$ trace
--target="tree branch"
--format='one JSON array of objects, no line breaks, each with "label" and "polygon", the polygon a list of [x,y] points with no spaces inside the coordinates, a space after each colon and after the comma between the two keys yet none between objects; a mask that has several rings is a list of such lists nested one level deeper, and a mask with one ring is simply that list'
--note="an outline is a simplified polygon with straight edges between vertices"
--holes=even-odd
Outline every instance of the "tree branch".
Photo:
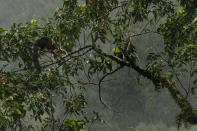
[{"label": "tree branch", "polygon": [[[86,45],[88,46],[85,46],[81,48],[66,55],[67,56],[62,57],[62,59],[69,58],[65,60],[61,63],[64,63],[72,58],[74,58],[70,56],[72,56],[78,53],[79,53],[84,50],[89,49],[84,53],[82,54],[84,54],[90,51],[92,47],[91,45]],[[52,65],[59,63],[59,61],[56,61],[56,62],[48,64],[49,65],[40,65],[42,70],[44,68],[45,68]],[[24,68],[20,69],[12,71],[10,72],[14,73],[22,71],[29,70],[27,68]],[[81,56],[80,54],[79,56]]]},{"label": "tree branch", "polygon": [[103,101],[101,95],[101,85],[104,79],[108,76],[113,74],[125,66],[122,65],[120,66],[111,72],[107,73],[100,79],[98,84],[99,88],[99,99],[102,104],[106,107],[108,107]]},{"label": "tree branch", "polygon": [[181,109],[183,113],[184,113],[187,118],[183,118],[188,122],[191,124],[197,124],[197,115],[193,110],[192,106],[189,101],[185,98],[177,88],[175,83],[176,82],[169,79],[165,76],[160,75],[162,74],[156,75],[149,71],[140,67],[135,63],[131,60],[128,62],[129,61],[124,61],[120,60],[117,58],[111,55],[105,54],[107,53],[102,52],[99,50],[94,48],[94,51],[106,57],[107,57],[121,65],[129,67],[133,69],[141,75],[150,80],[155,84],[161,83],[165,88],[167,88],[171,95],[174,99],[176,103]]}]

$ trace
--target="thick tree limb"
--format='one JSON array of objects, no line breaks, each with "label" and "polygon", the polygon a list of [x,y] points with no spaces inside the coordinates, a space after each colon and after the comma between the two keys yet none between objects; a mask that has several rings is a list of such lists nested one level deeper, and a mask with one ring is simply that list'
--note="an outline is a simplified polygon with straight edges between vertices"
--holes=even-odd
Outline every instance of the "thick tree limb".
[{"label": "thick tree limb", "polygon": [[197,124],[197,115],[194,111],[191,104],[190,103],[181,93],[177,88],[175,82],[175,81],[170,80],[166,77],[161,75],[156,75],[149,71],[145,69],[143,69],[131,60],[129,62],[127,61],[123,61],[119,59],[114,56],[108,54],[100,51],[101,50],[95,49],[94,49],[96,52],[106,57],[107,57],[121,65],[123,65],[129,67],[133,69],[141,75],[152,81],[154,84],[158,84],[155,82],[159,82],[166,88],[167,88],[177,105],[181,108],[182,112],[188,117],[184,119],[191,124]]}]

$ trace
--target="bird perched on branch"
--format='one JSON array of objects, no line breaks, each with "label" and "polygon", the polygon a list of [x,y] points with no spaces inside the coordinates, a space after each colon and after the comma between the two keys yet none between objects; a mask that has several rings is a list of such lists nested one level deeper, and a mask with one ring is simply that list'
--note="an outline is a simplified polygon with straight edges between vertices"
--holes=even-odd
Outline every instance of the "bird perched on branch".
[{"label": "bird perched on branch", "polygon": [[122,49],[116,46],[116,47],[113,48],[112,51],[114,55],[121,59],[123,59],[123,54]]}]

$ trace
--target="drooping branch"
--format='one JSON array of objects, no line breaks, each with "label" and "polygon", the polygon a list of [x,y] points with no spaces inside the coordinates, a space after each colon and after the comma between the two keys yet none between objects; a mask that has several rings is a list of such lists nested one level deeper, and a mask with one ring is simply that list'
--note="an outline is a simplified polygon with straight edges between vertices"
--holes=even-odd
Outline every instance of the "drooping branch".
[{"label": "drooping branch", "polygon": [[99,99],[102,104],[106,107],[108,106],[103,102],[101,95],[101,84],[106,77],[113,74],[125,66],[122,65],[120,66],[114,70],[110,72],[105,74],[99,81],[98,85],[99,87]]},{"label": "drooping branch", "polygon": [[175,81],[169,79],[165,76],[160,75],[162,74],[157,75],[147,70],[142,68],[131,60],[129,61],[123,61],[116,57],[100,51],[100,50],[94,48],[94,51],[108,58],[109,58],[114,61],[121,65],[123,65],[129,67],[133,69],[141,75],[150,80],[155,84],[160,83],[166,88],[167,88],[177,105],[181,108],[182,112],[185,114],[186,118],[184,118],[185,121],[190,123],[191,124],[197,124],[197,115],[193,110],[192,106],[189,101],[185,98],[177,88],[175,82]]}]

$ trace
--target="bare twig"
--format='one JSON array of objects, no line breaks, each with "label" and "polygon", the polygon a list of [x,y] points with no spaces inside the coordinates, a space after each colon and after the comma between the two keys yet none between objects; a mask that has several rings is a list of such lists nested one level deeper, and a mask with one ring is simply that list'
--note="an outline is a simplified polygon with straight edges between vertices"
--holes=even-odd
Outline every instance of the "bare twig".
[{"label": "bare twig", "polygon": [[102,104],[106,107],[108,107],[103,101],[101,95],[101,85],[103,81],[107,76],[111,75],[119,70],[125,66],[122,65],[120,66],[111,72],[107,73],[100,79],[98,84],[99,88],[99,99]]}]

